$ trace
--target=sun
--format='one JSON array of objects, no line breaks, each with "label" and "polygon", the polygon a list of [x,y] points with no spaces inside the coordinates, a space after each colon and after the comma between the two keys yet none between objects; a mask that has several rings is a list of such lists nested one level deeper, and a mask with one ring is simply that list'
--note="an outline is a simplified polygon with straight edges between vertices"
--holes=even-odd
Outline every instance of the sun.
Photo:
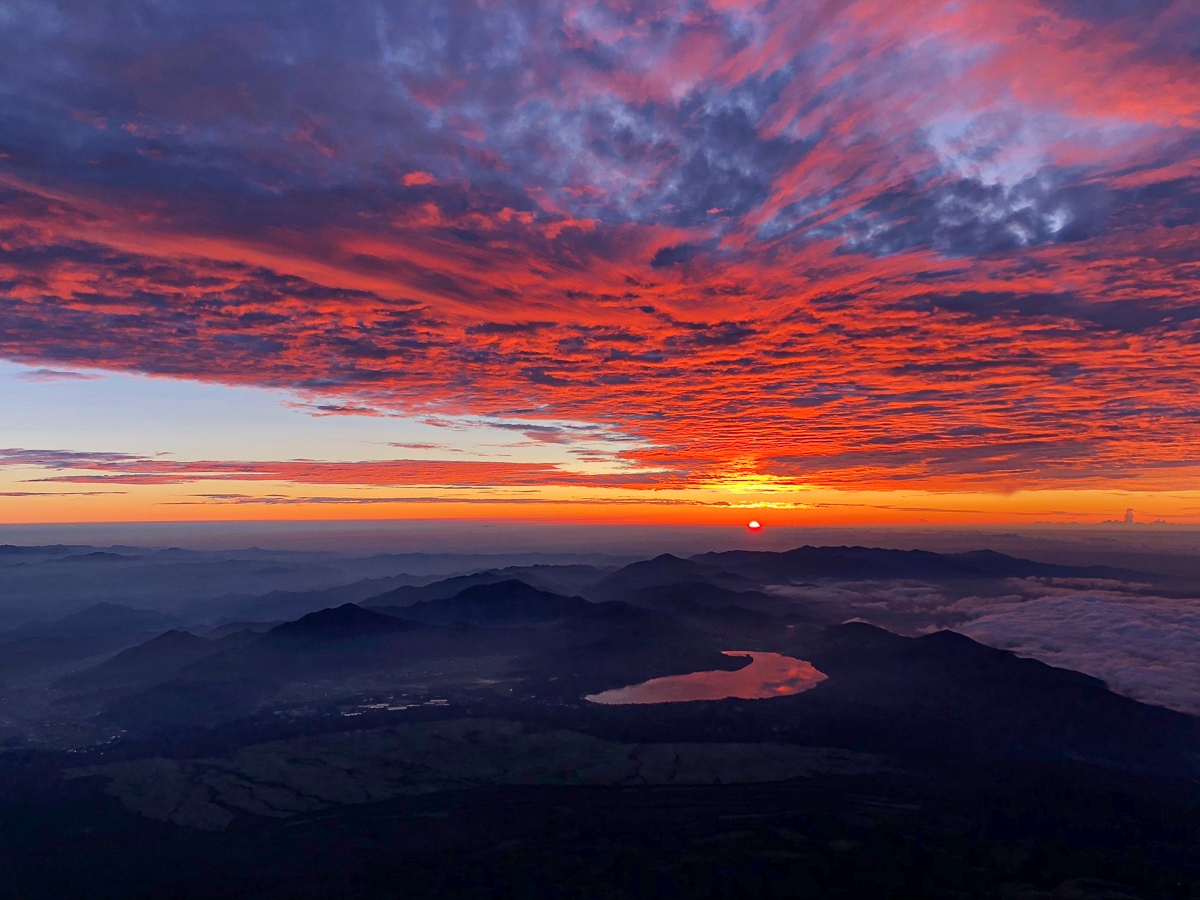
[{"label": "sun", "polygon": [[756,520],[752,520],[746,525],[751,531],[756,531],[762,528],[761,523]]}]

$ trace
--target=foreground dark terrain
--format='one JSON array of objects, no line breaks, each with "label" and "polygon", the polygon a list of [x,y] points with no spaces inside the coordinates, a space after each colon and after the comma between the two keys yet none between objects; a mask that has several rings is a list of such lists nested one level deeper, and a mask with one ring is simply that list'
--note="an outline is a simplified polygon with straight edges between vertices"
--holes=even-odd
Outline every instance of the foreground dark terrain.
[{"label": "foreground dark terrain", "polygon": [[[1034,562],[987,552],[954,554],[807,547],[785,553],[733,552],[642,560],[272,556],[263,550],[227,555],[117,548],[9,547],[2,553],[9,586],[0,641],[0,897],[728,897],[740,892],[765,897],[1200,898],[1200,719],[1114,692],[1099,678],[990,647],[952,630],[959,610],[1011,595],[1017,586],[1097,585],[1136,596],[1187,592],[1159,573]],[[604,693],[645,682],[685,691],[698,671],[732,688],[728,699],[607,704]],[[787,676],[760,677],[763,654],[794,663]],[[51,612],[37,618],[28,597],[54,590]],[[262,591],[228,591],[239,578]]]}]

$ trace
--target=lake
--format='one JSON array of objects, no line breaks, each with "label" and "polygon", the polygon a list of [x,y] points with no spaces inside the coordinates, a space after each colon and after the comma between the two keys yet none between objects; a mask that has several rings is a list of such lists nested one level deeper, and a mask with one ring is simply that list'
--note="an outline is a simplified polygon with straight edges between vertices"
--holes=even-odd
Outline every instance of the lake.
[{"label": "lake", "polygon": [[677,702],[733,698],[744,699],[762,699],[796,694],[812,688],[828,677],[808,662],[775,653],[752,651],[723,651],[726,655],[753,657],[750,664],[736,671],[705,671],[652,679],[641,683],[586,696],[586,700],[605,705]]}]

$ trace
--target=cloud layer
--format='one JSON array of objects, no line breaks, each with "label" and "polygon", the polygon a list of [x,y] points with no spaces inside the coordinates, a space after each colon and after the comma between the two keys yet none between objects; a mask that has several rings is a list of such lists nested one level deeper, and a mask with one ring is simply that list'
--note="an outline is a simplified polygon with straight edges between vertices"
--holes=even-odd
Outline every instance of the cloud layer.
[{"label": "cloud layer", "polygon": [[1200,658],[1195,651],[1200,644],[1200,600],[1127,595],[1116,592],[1069,593],[1040,597],[1009,603],[979,603],[972,618],[955,629],[983,643],[1102,678],[1111,690],[1143,701],[1200,715]]},{"label": "cloud layer", "polygon": [[912,635],[948,627],[988,645],[1101,678],[1115,692],[1146,702],[1200,715],[1200,598],[1186,594],[1164,597],[1151,585],[1100,580],[1027,578],[1002,580],[988,586],[988,594],[963,596],[963,588],[979,591],[983,585],[932,584],[915,581],[859,581],[768,587],[769,593],[805,604],[823,605],[829,611]]},{"label": "cloud layer", "polygon": [[[782,2],[465,2],[427,4],[215,2],[181,5],[58,2],[7,3],[0,21],[0,356],[37,366],[41,378],[75,378],[74,366],[288,389],[320,415],[484,416],[530,428],[569,419],[611,436],[628,484],[703,485],[744,479],[876,488],[1172,487],[1197,474],[1200,425],[1193,388],[1200,375],[1200,63],[1193,52],[1200,16],[1187,0],[1096,4],[1061,0]],[[564,473],[455,461],[417,472],[402,460],[385,473],[361,463],[361,484],[556,482]],[[207,478],[247,464],[222,460],[108,471],[103,481]],[[335,473],[295,460],[260,476],[312,483]]]}]

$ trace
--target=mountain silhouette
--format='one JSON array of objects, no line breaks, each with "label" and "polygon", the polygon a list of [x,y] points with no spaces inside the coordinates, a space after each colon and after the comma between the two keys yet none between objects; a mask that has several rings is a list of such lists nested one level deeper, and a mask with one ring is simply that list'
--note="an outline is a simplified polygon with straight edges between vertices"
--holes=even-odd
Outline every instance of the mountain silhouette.
[{"label": "mountain silhouette", "polygon": [[593,600],[610,600],[623,599],[629,592],[656,586],[684,582],[698,582],[736,590],[755,586],[739,574],[731,573],[720,566],[696,559],[683,559],[668,553],[650,559],[632,563],[599,580],[582,591],[584,596]]},{"label": "mountain silhouette", "polygon": [[388,635],[408,631],[420,626],[412,622],[363,608],[353,603],[346,603],[337,607],[325,609],[305,615],[297,620],[279,625],[271,629],[262,639],[264,646],[276,647],[296,642],[308,642],[329,643]]},{"label": "mountain silhouette", "polygon": [[409,619],[434,624],[466,623],[485,626],[530,624],[550,621],[586,612],[592,605],[589,601],[576,597],[568,597],[540,590],[515,578],[494,583],[471,586],[448,598],[426,600],[406,607],[394,608],[397,613]]},{"label": "mountain silhouette", "polygon": [[225,649],[221,643],[178,630],[170,630],[146,642],[122,651],[106,661],[80,672],[63,677],[56,682],[56,687],[67,690],[100,690],[133,683],[158,681],[171,676],[194,662]]},{"label": "mountain silhouette", "polygon": [[826,578],[860,579],[981,579],[1040,577],[1065,577],[1128,580],[1148,580],[1150,575],[1104,566],[1072,566],[1035,562],[988,550],[949,554],[918,550],[898,550],[862,547],[821,547],[805,546],[784,552],[737,550],[699,554],[689,560],[703,565],[720,568],[758,582]]},{"label": "mountain silhouette", "polygon": [[180,621],[173,615],[152,610],[131,607],[111,602],[100,602],[41,626],[34,626],[58,634],[124,630],[131,631],[170,628]]}]

